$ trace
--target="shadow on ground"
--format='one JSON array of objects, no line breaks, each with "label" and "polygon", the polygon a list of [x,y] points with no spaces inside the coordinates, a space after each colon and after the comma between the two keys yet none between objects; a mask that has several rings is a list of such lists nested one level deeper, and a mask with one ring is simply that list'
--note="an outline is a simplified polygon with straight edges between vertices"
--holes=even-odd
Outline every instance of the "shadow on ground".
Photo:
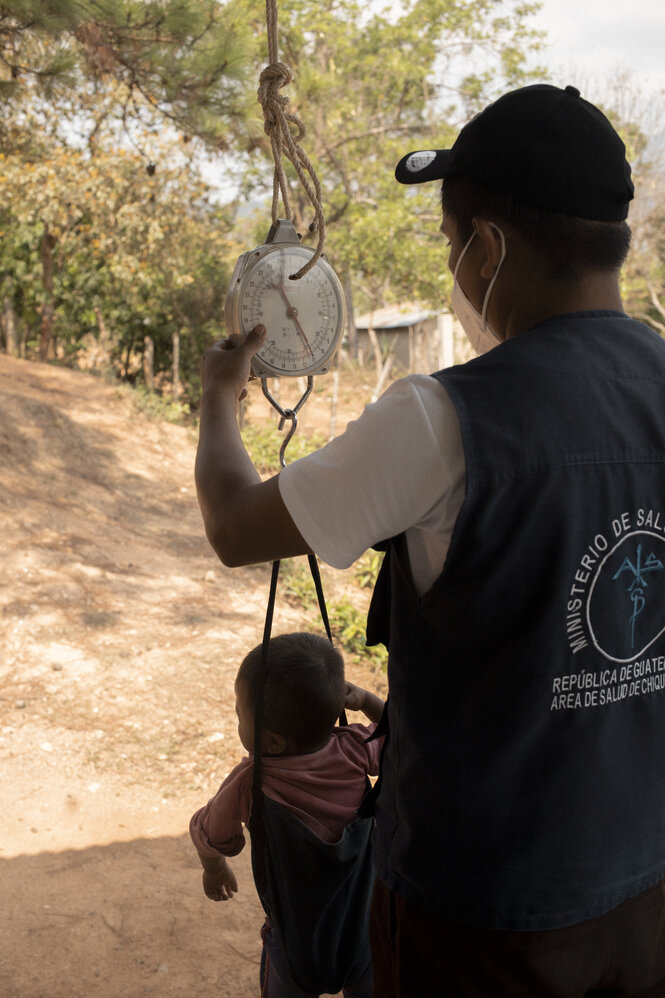
[{"label": "shadow on ground", "polygon": [[201,888],[200,867],[188,835],[175,838],[144,839],[81,850],[23,856],[0,861],[0,889],[3,900],[0,922],[2,953],[0,960],[0,993],[3,998],[135,998],[149,994],[165,998],[250,998],[258,996],[261,910],[251,879],[248,849],[234,861],[241,889],[233,901],[215,904],[206,899]]}]

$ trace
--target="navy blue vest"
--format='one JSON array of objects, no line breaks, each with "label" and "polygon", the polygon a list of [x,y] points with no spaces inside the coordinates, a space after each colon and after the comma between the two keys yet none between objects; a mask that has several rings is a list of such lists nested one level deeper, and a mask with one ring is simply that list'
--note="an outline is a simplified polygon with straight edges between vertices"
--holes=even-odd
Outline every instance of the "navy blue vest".
[{"label": "navy blue vest", "polygon": [[422,598],[413,587],[404,535],[391,539],[370,610],[367,642],[389,645],[388,734],[376,807],[375,857],[379,878],[405,898],[459,921],[502,929],[543,929],[572,924],[604,913],[665,876],[665,343],[654,332],[616,312],[588,312],[550,319],[471,362],[434,374],[449,393],[460,419],[466,463],[466,492],[442,574]]}]

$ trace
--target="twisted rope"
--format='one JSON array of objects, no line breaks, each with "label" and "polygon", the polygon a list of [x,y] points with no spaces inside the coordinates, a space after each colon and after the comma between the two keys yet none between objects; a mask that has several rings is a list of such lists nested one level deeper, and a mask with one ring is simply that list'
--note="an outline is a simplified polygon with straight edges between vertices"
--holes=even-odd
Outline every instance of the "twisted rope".
[{"label": "twisted rope", "polygon": [[287,65],[279,61],[277,30],[277,0],[266,0],[266,14],[269,63],[260,75],[257,99],[262,107],[264,118],[264,129],[270,140],[274,163],[272,211],[273,223],[277,221],[280,195],[287,219],[292,220],[293,216],[287,180],[282,163],[283,156],[287,157],[293,165],[299,180],[314,210],[314,219],[309,228],[313,232],[318,232],[318,241],[314,256],[295,274],[290,276],[293,281],[299,279],[314,266],[322,253],[325,241],[325,220],[323,211],[321,186],[313,166],[300,144],[306,133],[305,125],[298,116],[287,110],[289,98],[279,93],[292,79],[292,73]]}]

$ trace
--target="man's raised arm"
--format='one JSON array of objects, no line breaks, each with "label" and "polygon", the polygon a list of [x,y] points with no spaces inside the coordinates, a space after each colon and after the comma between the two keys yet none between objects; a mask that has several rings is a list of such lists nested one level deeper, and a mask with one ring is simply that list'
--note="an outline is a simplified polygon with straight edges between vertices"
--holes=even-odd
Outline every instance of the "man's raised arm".
[{"label": "man's raised arm", "polygon": [[265,333],[265,327],[258,326],[236,347],[228,340],[218,342],[206,352],[203,362],[203,390],[201,404],[199,442],[196,460],[195,475],[198,499],[208,540],[223,563],[233,567],[310,553],[310,549],[300,534],[282,500],[278,486],[278,475],[262,482],[242,442],[237,417],[239,401],[245,397],[252,355],[261,347]]}]

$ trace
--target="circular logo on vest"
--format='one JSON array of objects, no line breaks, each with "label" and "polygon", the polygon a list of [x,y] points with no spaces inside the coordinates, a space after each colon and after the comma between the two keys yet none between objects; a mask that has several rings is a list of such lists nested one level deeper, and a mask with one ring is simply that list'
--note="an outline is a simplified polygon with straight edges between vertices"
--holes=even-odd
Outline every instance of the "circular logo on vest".
[{"label": "circular logo on vest", "polygon": [[589,589],[587,601],[587,621],[591,642],[606,658],[618,662],[630,662],[640,657],[665,631],[665,537],[649,531],[635,531],[625,535],[605,556],[599,564]]}]

